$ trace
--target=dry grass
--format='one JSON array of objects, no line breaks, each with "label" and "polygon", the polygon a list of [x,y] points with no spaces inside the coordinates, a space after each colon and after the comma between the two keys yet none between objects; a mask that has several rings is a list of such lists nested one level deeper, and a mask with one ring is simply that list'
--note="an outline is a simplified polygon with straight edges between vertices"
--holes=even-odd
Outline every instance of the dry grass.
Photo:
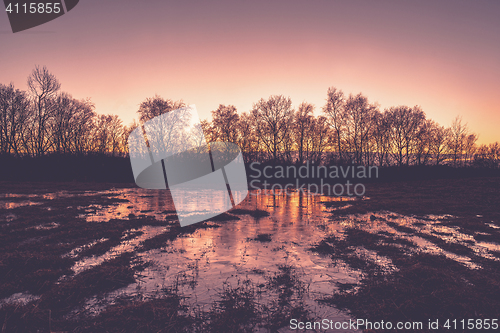
[{"label": "dry grass", "polygon": [[[329,236],[314,246],[311,250],[330,256],[335,260],[342,260],[351,266],[364,272],[364,278],[356,289],[351,285],[339,285],[339,290],[324,301],[349,311],[357,318],[365,318],[372,321],[426,321],[430,319],[497,318],[500,312],[500,262],[476,255],[468,246],[446,241],[439,237],[419,232],[410,228],[386,221],[388,225],[401,232],[421,237],[451,253],[468,256],[474,262],[480,265],[482,269],[471,269],[455,261],[440,255],[417,252],[413,243],[384,232],[374,234],[355,228],[346,230],[344,239]],[[335,211],[333,215],[362,213],[385,210],[407,215],[451,214],[459,217],[442,221],[443,225],[457,227],[460,232],[472,235],[476,241],[483,240],[500,243],[500,232],[487,226],[485,222],[500,225],[500,178],[477,179],[421,181],[367,185],[367,195],[371,200],[358,201],[353,206],[342,211]],[[397,269],[388,273],[355,254],[354,249],[359,246],[374,251],[380,256],[389,258]],[[486,236],[477,232],[487,232]]]},{"label": "dry grass", "polygon": [[[69,316],[89,298],[107,293],[134,282],[136,273],[145,267],[136,261],[134,253],[122,255],[74,276],[70,269],[75,262],[89,256],[103,254],[121,242],[126,231],[148,225],[169,227],[168,231],[142,243],[138,251],[161,248],[178,237],[196,232],[199,228],[214,228],[241,215],[249,215],[257,218],[269,215],[266,211],[235,209],[217,219],[217,223],[207,222],[184,228],[178,226],[171,210],[163,213],[171,217],[164,222],[143,216],[111,220],[106,223],[86,223],[76,206],[113,205],[122,199],[97,194],[53,200],[38,200],[42,205],[21,207],[8,211],[17,215],[15,220],[0,225],[0,298],[27,291],[41,298],[26,305],[7,305],[0,308],[0,326],[4,332],[41,332],[58,331],[81,332],[196,332],[251,331],[257,326],[273,331],[287,325],[290,318],[311,320],[302,300],[308,287],[301,282],[300,273],[292,266],[281,266],[276,274],[267,276],[267,282],[259,287],[246,280],[235,286],[225,285],[209,311],[187,315],[181,298],[171,290],[158,299],[144,300],[124,299],[108,307],[95,318],[80,312],[77,320]],[[348,310],[356,317],[379,321],[478,318],[498,317],[500,306],[500,263],[477,256],[466,246],[445,241],[439,237],[416,232],[411,228],[386,222],[399,231],[422,237],[448,251],[460,255],[466,255],[482,266],[482,270],[472,270],[445,257],[421,253],[410,254],[406,249],[415,249],[415,243],[381,232],[374,234],[356,228],[348,229],[343,240],[331,235],[313,246],[312,250],[330,256],[364,272],[364,278],[360,285],[342,284],[325,302]],[[478,240],[500,243],[500,232],[486,226],[485,222],[500,225],[500,178],[472,178],[463,180],[442,180],[368,184],[366,194],[371,200],[356,201],[351,207],[334,212],[333,216],[388,210],[405,215],[452,214],[459,218],[442,221],[444,225],[454,226]],[[0,185],[3,193],[47,193],[62,190],[80,191],[109,189],[111,184],[53,183],[4,183]],[[357,255],[354,250],[360,246],[390,259],[398,270],[387,273],[371,262]],[[107,240],[84,249],[73,257],[62,257],[73,249],[103,238]],[[263,306],[257,300],[263,291],[274,296],[271,306]],[[267,234],[260,234],[250,241],[268,242],[272,237]],[[34,227],[49,222],[59,226],[52,229],[38,229]]]}]

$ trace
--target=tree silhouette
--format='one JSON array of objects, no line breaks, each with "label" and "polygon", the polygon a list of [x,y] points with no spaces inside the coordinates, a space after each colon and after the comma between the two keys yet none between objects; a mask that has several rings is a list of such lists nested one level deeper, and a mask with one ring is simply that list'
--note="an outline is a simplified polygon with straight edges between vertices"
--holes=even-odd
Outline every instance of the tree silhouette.
[{"label": "tree silhouette", "polygon": [[293,120],[293,110],[291,107],[291,99],[282,95],[272,95],[267,100],[261,99],[256,103],[255,103],[252,110],[252,117],[255,124],[256,136],[260,137],[263,147],[263,149],[271,155],[273,160],[275,161],[280,158],[284,150],[284,146],[285,140],[291,129]]},{"label": "tree silhouette", "polygon": [[32,153],[38,156],[43,155],[50,147],[50,142],[48,139],[48,124],[53,115],[55,107],[52,99],[60,89],[60,83],[53,74],[49,72],[45,66],[41,67],[37,65],[28,78],[27,83],[34,105],[35,112],[34,127],[32,128],[31,149]]},{"label": "tree silhouette", "polygon": [[60,84],[56,77],[45,67],[36,66],[28,77],[28,92],[22,91],[13,86],[0,84],[0,154],[20,157],[56,154],[127,156],[128,148],[127,144],[130,133],[137,127],[145,125],[140,129],[155,135],[148,135],[150,146],[157,150],[179,151],[190,148],[203,146],[203,142],[220,141],[236,143],[244,153],[245,162],[266,161],[302,164],[309,160],[318,163],[339,163],[376,164],[380,166],[439,165],[450,165],[455,167],[476,166],[499,167],[499,143],[477,145],[478,135],[469,131],[467,124],[459,117],[455,118],[450,127],[444,127],[428,118],[419,106],[410,107],[403,105],[388,108],[382,111],[362,94],[351,94],[347,96],[340,90],[334,87],[328,88],[326,101],[321,116],[314,116],[314,106],[306,102],[299,104],[296,111],[292,107],[291,99],[282,95],[274,95],[257,101],[249,112],[239,113],[235,106],[220,104],[212,113],[212,119],[201,121],[198,125],[192,126],[191,112],[171,112],[185,107],[185,102],[165,99],[157,95],[142,102],[137,112],[139,119],[126,127],[116,115],[97,114],[93,103],[88,99],[77,100],[65,92],[60,92]]},{"label": "tree silhouette", "polygon": [[22,155],[23,147],[26,143],[25,139],[28,135],[28,129],[29,120],[32,116],[30,106],[30,102],[25,92],[15,89],[13,85],[5,86],[0,83],[0,154],[12,153],[18,157]]},{"label": "tree silhouette", "polygon": [[326,118],[327,122],[333,130],[334,134],[333,141],[341,161],[344,159],[344,154],[346,143],[345,133],[346,127],[346,121],[345,100],[344,93],[340,90],[333,87],[329,87],[327,94],[327,102],[322,111],[326,114]]},{"label": "tree silhouette", "polygon": [[173,101],[169,99],[164,99],[157,95],[151,98],[147,98],[144,102],[141,103],[138,111],[139,115],[139,119],[142,123],[155,117],[160,115],[186,106],[183,101]]},{"label": "tree silhouette", "polygon": [[212,111],[212,127],[214,138],[217,138],[217,141],[233,142],[233,143],[237,142],[238,138],[238,128],[239,116],[235,107],[232,105],[227,106],[220,104],[216,111]]},{"label": "tree silhouette", "polygon": [[313,134],[313,114],[314,106],[311,104],[305,102],[300,104],[296,113],[295,113],[293,125],[292,129],[293,131],[298,156],[297,157],[297,161],[302,164],[304,161],[304,159],[309,157],[309,153],[312,149],[312,143],[311,141],[315,139]]}]

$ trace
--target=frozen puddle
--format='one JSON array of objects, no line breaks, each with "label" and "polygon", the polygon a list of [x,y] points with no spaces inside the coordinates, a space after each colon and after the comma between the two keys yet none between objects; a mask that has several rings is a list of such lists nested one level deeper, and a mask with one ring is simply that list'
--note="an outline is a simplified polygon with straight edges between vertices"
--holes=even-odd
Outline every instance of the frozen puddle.
[{"label": "frozen puddle", "polygon": [[[325,237],[325,232],[316,225],[327,222],[328,210],[321,202],[339,199],[294,193],[290,196],[250,195],[238,208],[250,210],[266,210],[271,215],[257,218],[247,215],[237,215],[241,219],[216,223],[221,226],[217,228],[199,229],[192,234],[183,235],[167,243],[163,247],[142,252],[137,250],[136,256],[142,261],[150,264],[136,276],[137,282],[108,294],[104,298],[96,297],[87,300],[84,308],[88,313],[97,314],[117,298],[128,297],[143,299],[162,296],[164,290],[174,288],[190,307],[208,311],[215,300],[218,300],[225,285],[236,286],[248,280],[258,289],[259,304],[270,306],[277,301],[277,294],[269,286],[269,281],[285,267],[293,267],[293,276],[297,278],[307,291],[303,297],[304,306],[315,317],[336,320],[348,320],[350,316],[332,307],[317,301],[332,295],[337,288],[336,283],[357,284],[363,274],[346,266],[332,261],[330,257],[318,255],[310,250],[311,246]],[[145,240],[167,231],[165,227],[146,227],[139,229],[144,233],[133,239],[125,241],[102,256],[85,259],[75,264],[73,268],[76,274],[86,269],[100,264],[124,252],[133,252]],[[142,197],[138,199],[156,202],[157,198]],[[133,195],[129,193],[125,198],[134,203]],[[159,209],[167,210],[172,208],[161,204]],[[144,213],[150,217],[155,211]],[[131,213],[125,210],[122,215]]]},{"label": "frozen puddle", "polygon": [[[415,245],[415,249],[407,249],[413,252],[422,252],[437,255],[443,255],[450,259],[454,260],[472,269],[481,269],[480,265],[473,262],[472,258],[445,250],[431,240],[434,238],[449,244],[454,244],[468,248],[476,255],[492,260],[500,260],[491,253],[491,251],[500,251],[499,244],[486,242],[476,242],[473,236],[460,232],[458,227],[442,225],[440,221],[455,218],[451,215],[428,215],[423,218],[419,218],[411,216],[407,216],[391,212],[383,211],[385,212],[375,212],[358,215],[350,215],[339,219],[339,225],[345,228],[358,228],[364,231],[374,234],[381,232],[385,232],[389,234],[393,237],[407,240],[411,242]],[[339,237],[343,238],[344,234],[337,229],[331,231]],[[328,228],[336,224],[328,224]],[[429,240],[424,236],[430,236]]]},{"label": "frozen puddle", "polygon": [[132,189],[113,190],[100,192],[100,194],[107,195],[112,195],[114,199],[118,199],[120,202],[105,207],[98,205],[93,205],[82,207],[76,207],[82,212],[78,217],[85,218],[87,222],[106,222],[112,219],[128,219],[132,217],[145,216],[153,217],[158,220],[164,220],[171,217],[176,213],[175,209],[171,201],[170,195],[168,191],[150,190],[131,188]]},{"label": "frozen puddle", "polygon": [[20,293],[16,293],[12,295],[11,296],[0,300],[0,308],[3,306],[8,305],[12,305],[14,304],[22,306],[27,304],[33,301],[40,299],[40,298],[41,297],[30,294],[27,292],[24,292]]},{"label": "frozen puddle", "polygon": [[36,205],[40,205],[41,203],[28,200],[19,201],[11,202],[3,200],[1,200],[0,203],[0,209],[5,209],[7,210],[16,208],[20,207]]},{"label": "frozen puddle", "polygon": [[[302,301],[311,316],[336,320],[348,320],[350,316],[332,307],[317,301],[336,293],[338,283],[356,286],[363,277],[363,273],[338,260],[312,252],[309,248],[330,235],[343,239],[348,229],[355,228],[374,234],[384,233],[387,237],[409,241],[409,245],[397,245],[409,253],[424,252],[437,255],[443,255],[472,269],[482,268],[470,256],[450,252],[440,247],[445,243],[469,248],[475,255],[494,260],[499,260],[490,251],[498,251],[498,244],[487,242],[476,242],[473,236],[463,233],[456,227],[443,224],[444,220],[454,219],[453,215],[429,215],[419,218],[386,211],[354,215],[332,216],[355,204],[359,198],[314,196],[296,192],[289,195],[250,195],[238,208],[246,210],[265,210],[270,216],[256,217],[238,214],[239,220],[216,222],[220,228],[199,229],[193,233],[180,236],[166,243],[163,247],[139,252],[144,241],[168,231],[168,227],[147,226],[129,231],[130,235],[137,232],[138,236],[123,241],[104,255],[81,259],[72,268],[76,274],[127,252],[133,252],[140,261],[148,264],[145,269],[136,275],[137,282],[105,295],[88,299],[83,307],[85,313],[96,314],[120,298],[148,299],[163,296],[166,290],[175,290],[189,307],[207,311],[220,296],[224,286],[237,286],[247,280],[258,289],[258,303],[270,307],[278,296],[269,286],[269,282],[284,267],[292,267],[294,275],[306,289]],[[132,217],[146,216],[161,220],[175,217],[175,211],[167,191],[125,189],[121,191],[101,192],[122,200],[107,206],[96,205],[81,207],[82,215],[88,222],[107,222],[114,218],[125,219]],[[388,257],[380,256],[374,251],[358,246],[353,253],[361,258],[377,265],[388,274],[397,269]],[[69,255],[74,256],[104,239],[73,250]]]},{"label": "frozen puddle", "polygon": [[[26,206],[40,205],[44,203],[40,201],[56,200],[59,199],[76,197],[89,196],[104,194],[112,196],[123,194],[127,189],[110,189],[112,190],[100,191],[66,191],[66,190],[50,193],[21,194],[13,193],[0,193],[0,209],[4,209],[8,210]],[[47,210],[51,210],[51,207],[46,207]]]},{"label": "frozen puddle", "polygon": [[[73,265],[72,269],[75,274],[78,274],[85,270],[99,265],[106,261],[113,259],[124,253],[132,252],[144,241],[167,231],[167,227],[149,226],[140,227],[142,228],[129,230],[129,232],[141,232],[140,236],[127,240],[114,247],[104,254],[100,256],[94,256],[80,260]],[[70,255],[74,255],[82,250],[80,247],[76,249],[72,250]],[[97,243],[97,242],[86,245],[87,248],[91,247]]]}]

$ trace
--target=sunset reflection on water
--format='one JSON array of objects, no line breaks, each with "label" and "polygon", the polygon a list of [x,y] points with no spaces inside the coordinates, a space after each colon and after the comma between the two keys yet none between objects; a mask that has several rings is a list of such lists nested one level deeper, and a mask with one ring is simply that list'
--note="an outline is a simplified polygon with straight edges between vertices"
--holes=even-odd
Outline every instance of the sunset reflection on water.
[{"label": "sunset reflection on water", "polygon": [[[254,217],[240,212],[234,220],[214,222],[221,227],[197,230],[168,242],[161,247],[136,254],[140,259],[151,264],[140,275],[137,282],[108,295],[104,301],[90,300],[85,307],[97,311],[103,306],[117,297],[158,297],[164,288],[175,286],[191,305],[207,309],[218,296],[224,284],[237,285],[245,280],[250,280],[255,286],[264,285],[269,278],[278,272],[281,265],[293,266],[297,275],[307,287],[308,292],[304,299],[304,303],[312,314],[338,320],[347,319],[347,315],[332,307],[316,302],[321,298],[331,295],[337,283],[356,283],[360,278],[361,273],[341,264],[336,264],[328,257],[320,256],[310,251],[310,247],[325,237],[325,230],[317,226],[328,221],[328,209],[321,203],[329,201],[349,200],[294,192],[287,195],[258,194],[253,191],[236,209],[251,211],[268,211],[269,216]],[[87,221],[104,222],[110,218],[144,215],[163,219],[173,213],[174,207],[166,191],[158,191],[135,189],[127,189],[118,197],[128,201],[86,213]],[[75,268],[79,271],[84,267],[117,255],[108,252],[101,258],[83,259]],[[275,292],[261,289],[259,302],[270,304],[278,298]],[[162,226],[148,230],[152,237],[161,231]],[[259,235],[266,235],[270,239],[259,240]],[[131,252],[130,246],[121,246]]]},{"label": "sunset reflection on water", "polygon": [[[457,217],[448,214],[440,215],[410,216],[388,211],[361,212],[354,209],[367,197],[328,197],[296,191],[281,194],[253,191],[234,209],[204,224],[198,224],[191,228],[180,228],[172,198],[168,191],[126,188],[102,191],[62,192],[23,195],[11,194],[0,197],[5,206],[0,217],[6,225],[23,217],[20,210],[25,205],[35,205],[30,209],[48,211],[73,207],[73,213],[80,223],[97,223],[101,226],[130,222],[117,242],[94,255],[80,255],[86,251],[107,243],[107,238],[94,239],[69,251],[64,255],[75,259],[72,269],[74,276],[127,252],[133,255],[134,262],[145,263],[145,269],[137,271],[134,283],[112,292],[87,299],[83,309],[91,314],[98,313],[121,298],[142,300],[164,296],[167,291],[176,291],[190,311],[198,309],[208,312],[227,286],[236,287],[248,282],[256,292],[256,302],[265,309],[275,307],[280,294],[269,282],[287,267],[305,291],[295,300],[314,317],[341,321],[350,319],[347,314],[320,301],[335,294],[342,285],[359,286],[367,271],[350,266],[350,259],[377,267],[384,275],[399,270],[390,257],[373,250],[381,246],[393,245],[395,249],[409,256],[418,253],[444,256],[470,269],[482,270],[482,259],[498,261],[499,244],[492,241],[479,241],[452,223]],[[64,227],[64,221],[58,223],[48,220],[42,224],[31,226],[26,231],[52,232]],[[373,235],[376,243],[353,242],[348,234],[354,230]],[[481,235],[487,236],[498,228],[495,224],[486,223]],[[213,203],[224,203],[213,193],[204,191],[202,201],[210,197]],[[321,242],[332,250],[319,254],[311,249]],[[150,246],[145,246],[149,239],[164,235],[168,235]],[[196,198],[189,198],[190,208],[199,210]],[[452,246],[462,250],[455,254]]]}]

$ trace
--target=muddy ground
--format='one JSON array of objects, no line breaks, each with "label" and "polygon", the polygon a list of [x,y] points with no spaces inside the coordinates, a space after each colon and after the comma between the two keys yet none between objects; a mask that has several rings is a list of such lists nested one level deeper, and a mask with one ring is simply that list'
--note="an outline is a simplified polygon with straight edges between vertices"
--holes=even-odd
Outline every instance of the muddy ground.
[{"label": "muddy ground", "polygon": [[[342,237],[327,237],[311,249],[329,256],[334,260],[342,260],[363,270],[365,274],[360,284],[342,286],[342,290],[324,301],[349,310],[356,318],[366,318],[373,321],[423,321],[440,319],[439,331],[449,331],[444,325],[447,319],[459,321],[463,319],[495,319],[500,317],[500,178],[479,178],[472,179],[442,180],[372,184],[366,193],[372,200],[363,200],[341,211],[343,215],[367,214],[370,225],[379,222],[393,231],[379,230],[368,232],[361,224],[346,229]],[[390,260],[394,266],[393,272],[388,273],[362,259],[353,251],[360,246]],[[477,243],[491,246],[488,255],[482,255],[477,250]],[[393,213],[423,218],[423,220],[398,219]],[[415,239],[423,239],[427,243],[416,250],[418,243]],[[374,214],[370,212],[390,211],[392,214]],[[423,232],[430,224],[433,228],[432,232]],[[458,327],[456,331],[467,331]]]},{"label": "muddy ground", "polygon": [[[134,188],[133,184],[65,183],[19,183],[5,182],[0,184],[0,301],[0,324],[3,332],[252,332],[257,329],[263,332],[283,331],[291,318],[311,321],[319,319],[304,306],[304,295],[309,287],[300,276],[306,274],[293,265],[280,265],[275,272],[263,272],[260,283],[247,279],[224,285],[210,307],[196,310],[187,309],[178,285],[166,285],[155,298],[141,299],[126,297],[118,298],[99,312],[91,314],[80,310],[90,298],[106,295],[135,282],[150,264],[137,254],[153,249],[160,249],[174,240],[204,229],[215,229],[247,215],[257,219],[271,214],[263,209],[238,209],[207,222],[184,228],[179,228],[174,211],[166,210],[152,214],[148,211],[130,213],[126,216],[116,214],[104,223],[90,223],[87,217],[108,207],[129,206],[119,195],[120,188]],[[325,237],[306,245],[311,253],[331,259],[334,265],[344,265],[360,273],[361,279],[355,283],[336,283],[329,294],[316,301],[344,310],[354,318],[362,318],[374,321],[419,321],[455,319],[492,319],[500,317],[500,178],[461,179],[367,184],[366,200],[324,201],[327,220],[317,224]],[[128,239],[140,239],[141,234],[160,227],[162,232],[137,243],[133,251],[124,252],[78,272],[77,264],[91,258],[102,256]],[[264,246],[274,241],[272,233],[260,233],[246,240]],[[276,296],[272,306],[262,304],[258,300],[264,289]],[[342,225],[341,229],[331,230],[332,225]],[[116,188],[116,195],[109,192],[109,188]]]}]

